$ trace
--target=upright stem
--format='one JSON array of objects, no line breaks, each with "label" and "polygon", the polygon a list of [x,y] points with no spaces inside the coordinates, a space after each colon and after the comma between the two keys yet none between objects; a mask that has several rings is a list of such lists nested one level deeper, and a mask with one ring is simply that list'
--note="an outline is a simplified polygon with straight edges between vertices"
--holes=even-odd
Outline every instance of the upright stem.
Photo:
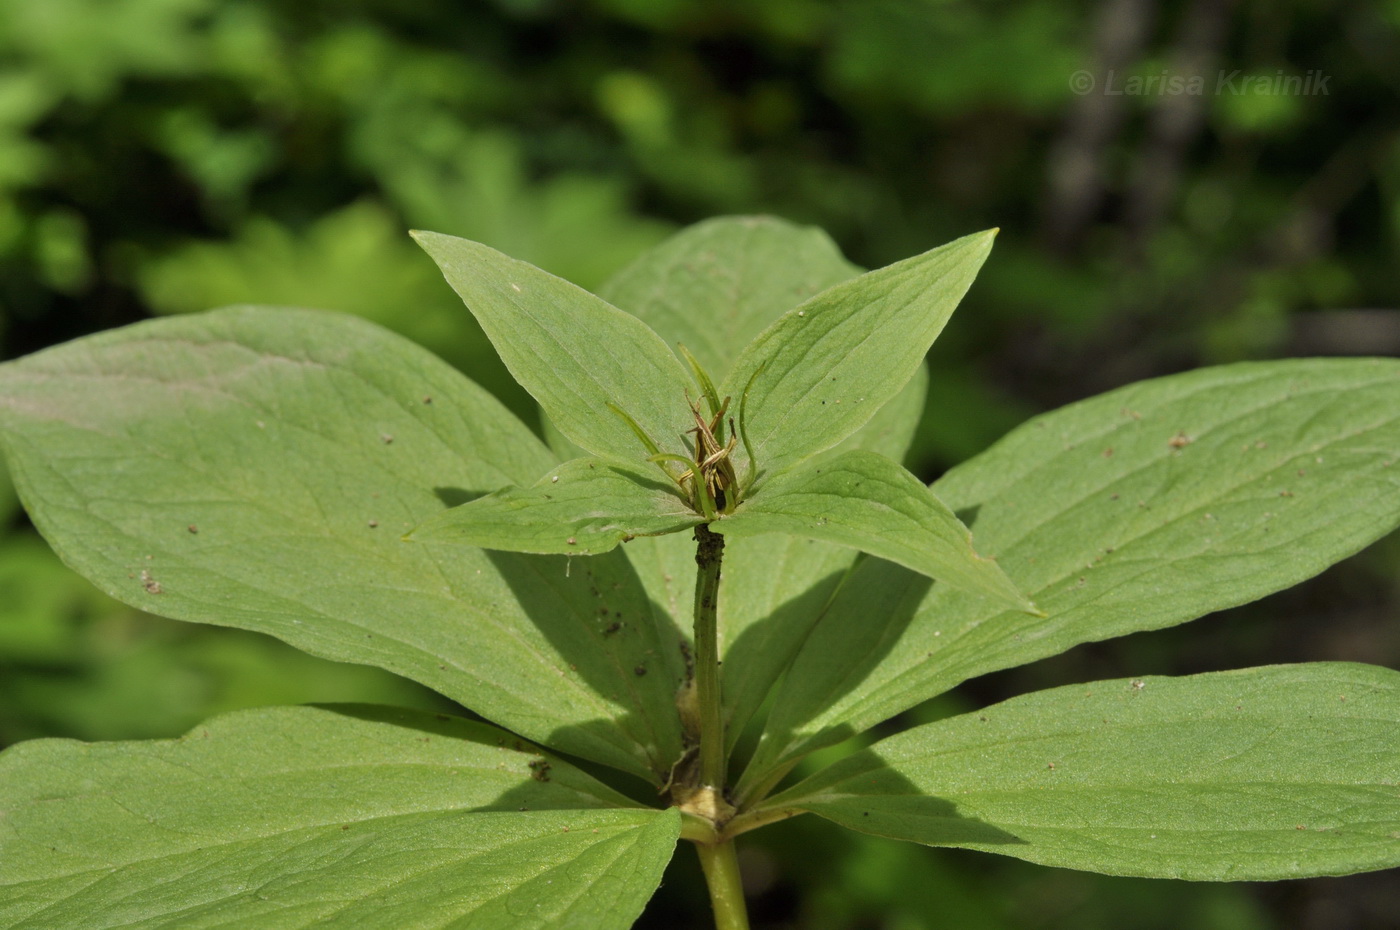
[{"label": "upright stem", "polygon": [[[700,788],[707,797],[712,819],[718,823],[714,812],[721,807],[733,813],[724,797],[726,785],[726,745],[721,704],[717,623],[717,607],[724,539],[703,524],[695,528],[697,575],[694,609],[695,675],[696,698],[699,712],[699,754]],[[717,843],[695,842],[709,891],[717,930],[750,930],[734,843],[731,839]]]},{"label": "upright stem", "polygon": [[726,751],[720,692],[717,622],[717,604],[724,539],[701,524],[695,528],[697,575],[694,606],[695,677],[696,695],[700,715],[699,754],[702,785],[712,788],[722,795],[725,787],[726,773]]},{"label": "upright stem", "polygon": [[695,843],[709,890],[715,919],[716,930],[750,930],[733,840],[713,845]]}]

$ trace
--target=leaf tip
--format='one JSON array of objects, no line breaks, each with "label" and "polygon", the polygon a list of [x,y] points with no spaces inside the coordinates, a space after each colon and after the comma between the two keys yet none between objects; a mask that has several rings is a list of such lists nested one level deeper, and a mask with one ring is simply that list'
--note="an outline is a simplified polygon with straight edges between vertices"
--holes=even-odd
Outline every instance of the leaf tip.
[{"label": "leaf tip", "polygon": [[435,246],[438,246],[441,240],[454,238],[441,233],[426,230],[410,229],[407,234],[418,246],[431,255]]}]

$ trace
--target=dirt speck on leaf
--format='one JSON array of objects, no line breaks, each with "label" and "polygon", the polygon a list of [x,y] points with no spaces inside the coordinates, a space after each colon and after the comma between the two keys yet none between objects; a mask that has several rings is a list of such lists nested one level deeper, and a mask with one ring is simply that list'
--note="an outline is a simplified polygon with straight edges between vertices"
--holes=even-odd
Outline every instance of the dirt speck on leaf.
[{"label": "dirt speck on leaf", "polygon": [[140,574],[140,580],[144,589],[150,594],[158,595],[163,593],[163,589],[160,583],[151,576],[150,572],[146,570],[142,570]]}]

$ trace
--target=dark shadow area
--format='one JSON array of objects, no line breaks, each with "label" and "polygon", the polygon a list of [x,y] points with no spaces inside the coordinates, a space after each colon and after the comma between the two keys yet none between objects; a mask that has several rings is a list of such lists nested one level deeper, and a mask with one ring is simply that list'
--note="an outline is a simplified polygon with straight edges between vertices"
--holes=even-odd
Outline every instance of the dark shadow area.
[{"label": "dark shadow area", "polygon": [[956,804],[943,798],[926,793],[901,773],[888,766],[874,746],[844,759],[808,780],[805,796],[835,795],[835,799],[803,805],[800,798],[793,805],[862,832],[929,845],[949,846],[1023,844],[1020,838],[996,826],[958,812]]},{"label": "dark shadow area", "polygon": [[881,796],[854,798],[812,812],[841,825],[868,834],[934,846],[1026,845],[1024,840],[991,824],[958,813],[954,804],[941,798],[921,796]]},{"label": "dark shadow area", "polygon": [[655,478],[645,475],[641,475],[617,469],[612,469],[616,473],[634,483],[650,490],[660,492],[679,499],[675,483],[670,483],[659,478]]},{"label": "dark shadow area", "polygon": [[485,727],[494,727],[481,721],[446,713],[432,713],[385,705],[354,703],[318,703],[307,705],[342,716],[374,723],[383,723],[432,735],[464,739],[480,739]]},{"label": "dark shadow area", "polygon": [[[887,770],[879,776],[878,793],[846,798],[835,803],[811,808],[812,813],[862,833],[931,846],[1024,846],[1025,840],[985,821],[958,813],[958,805],[942,798],[923,795],[903,776]],[[876,786],[861,785],[861,790],[876,790]]]},{"label": "dark shadow area", "polygon": [[979,503],[954,511],[957,518],[969,529],[973,528],[979,516],[982,505]]},{"label": "dark shadow area", "polygon": [[[660,807],[652,789],[636,778],[541,747],[515,734],[489,723],[443,713],[432,713],[372,704],[318,704],[313,706],[346,717],[368,722],[386,724],[414,732],[413,739],[425,742],[438,738],[472,743],[489,750],[488,765],[512,767],[511,757],[498,755],[501,749],[520,754],[513,761],[523,764],[519,782],[488,802],[471,807],[467,812],[585,809],[601,805],[591,787],[591,780],[595,780],[637,801],[639,807]],[[613,775],[606,780],[597,777],[600,770]]]},{"label": "dark shadow area", "polygon": [[[748,625],[729,645],[725,654],[725,687],[728,706],[747,708],[747,713],[731,717],[727,722],[728,728],[742,730],[792,663],[822,617],[822,613],[840,584],[850,573],[846,570],[837,570],[823,576],[801,593],[780,604],[764,618]],[[743,680],[745,688],[730,695],[730,681]]]},{"label": "dark shadow area", "polygon": [[489,491],[475,491],[454,487],[434,487],[432,491],[447,508],[453,508],[470,502],[486,495]]},{"label": "dark shadow area", "polygon": [[621,550],[575,558],[486,552],[522,609],[567,665],[559,673],[579,677],[590,690],[630,709],[620,717],[564,726],[553,731],[546,742],[583,754],[582,748],[591,745],[619,746],[619,731],[652,751],[648,763],[658,783],[663,782],[681,751],[675,693],[686,675],[681,636],[665,613],[655,610],[632,566]]},{"label": "dark shadow area", "polygon": [[662,809],[671,806],[669,795],[663,795],[655,785],[629,772],[556,750],[550,750],[551,756],[561,759],[627,798],[637,807]]},{"label": "dark shadow area", "polygon": [[[788,688],[799,688],[805,696],[802,719],[772,720],[765,739],[778,746],[786,746],[794,739],[796,728],[858,687],[890,652],[900,640],[933,582],[930,578],[881,559],[867,558],[861,560],[820,616],[790,669]],[[813,749],[840,743],[856,733],[850,726],[838,725],[807,737],[803,742]]]}]

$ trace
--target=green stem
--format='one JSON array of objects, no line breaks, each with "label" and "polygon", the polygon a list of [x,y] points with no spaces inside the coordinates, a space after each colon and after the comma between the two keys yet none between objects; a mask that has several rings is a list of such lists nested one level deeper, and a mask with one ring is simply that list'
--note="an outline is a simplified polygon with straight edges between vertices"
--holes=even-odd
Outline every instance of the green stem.
[{"label": "green stem", "polygon": [[716,930],[750,930],[733,840],[713,845],[694,844],[699,856],[709,890],[715,921]]},{"label": "green stem", "polygon": [[[720,689],[717,607],[724,539],[702,524],[695,528],[697,575],[694,606],[695,694],[699,712],[699,761],[701,788],[709,790],[712,804],[716,802],[725,807],[726,751]],[[717,930],[750,930],[734,844],[732,840],[717,843],[695,842],[709,891]],[[696,488],[703,488],[703,478],[696,470]]]},{"label": "green stem", "polygon": [[724,540],[721,535],[711,532],[704,523],[695,528],[697,574],[694,607],[695,681],[700,720],[699,751],[702,784],[723,795],[726,779],[726,754],[720,691],[717,619],[717,604]]},{"label": "green stem", "polygon": [[796,766],[800,760],[791,760],[767,772],[760,777],[750,778],[754,770],[752,766],[744,772],[735,788],[733,802],[738,808],[746,810],[769,795],[773,790]]},{"label": "green stem", "polygon": [[774,808],[766,809],[761,808],[745,812],[736,816],[725,825],[722,835],[726,841],[732,841],[737,835],[777,822],[801,815],[804,811],[794,808]]}]

